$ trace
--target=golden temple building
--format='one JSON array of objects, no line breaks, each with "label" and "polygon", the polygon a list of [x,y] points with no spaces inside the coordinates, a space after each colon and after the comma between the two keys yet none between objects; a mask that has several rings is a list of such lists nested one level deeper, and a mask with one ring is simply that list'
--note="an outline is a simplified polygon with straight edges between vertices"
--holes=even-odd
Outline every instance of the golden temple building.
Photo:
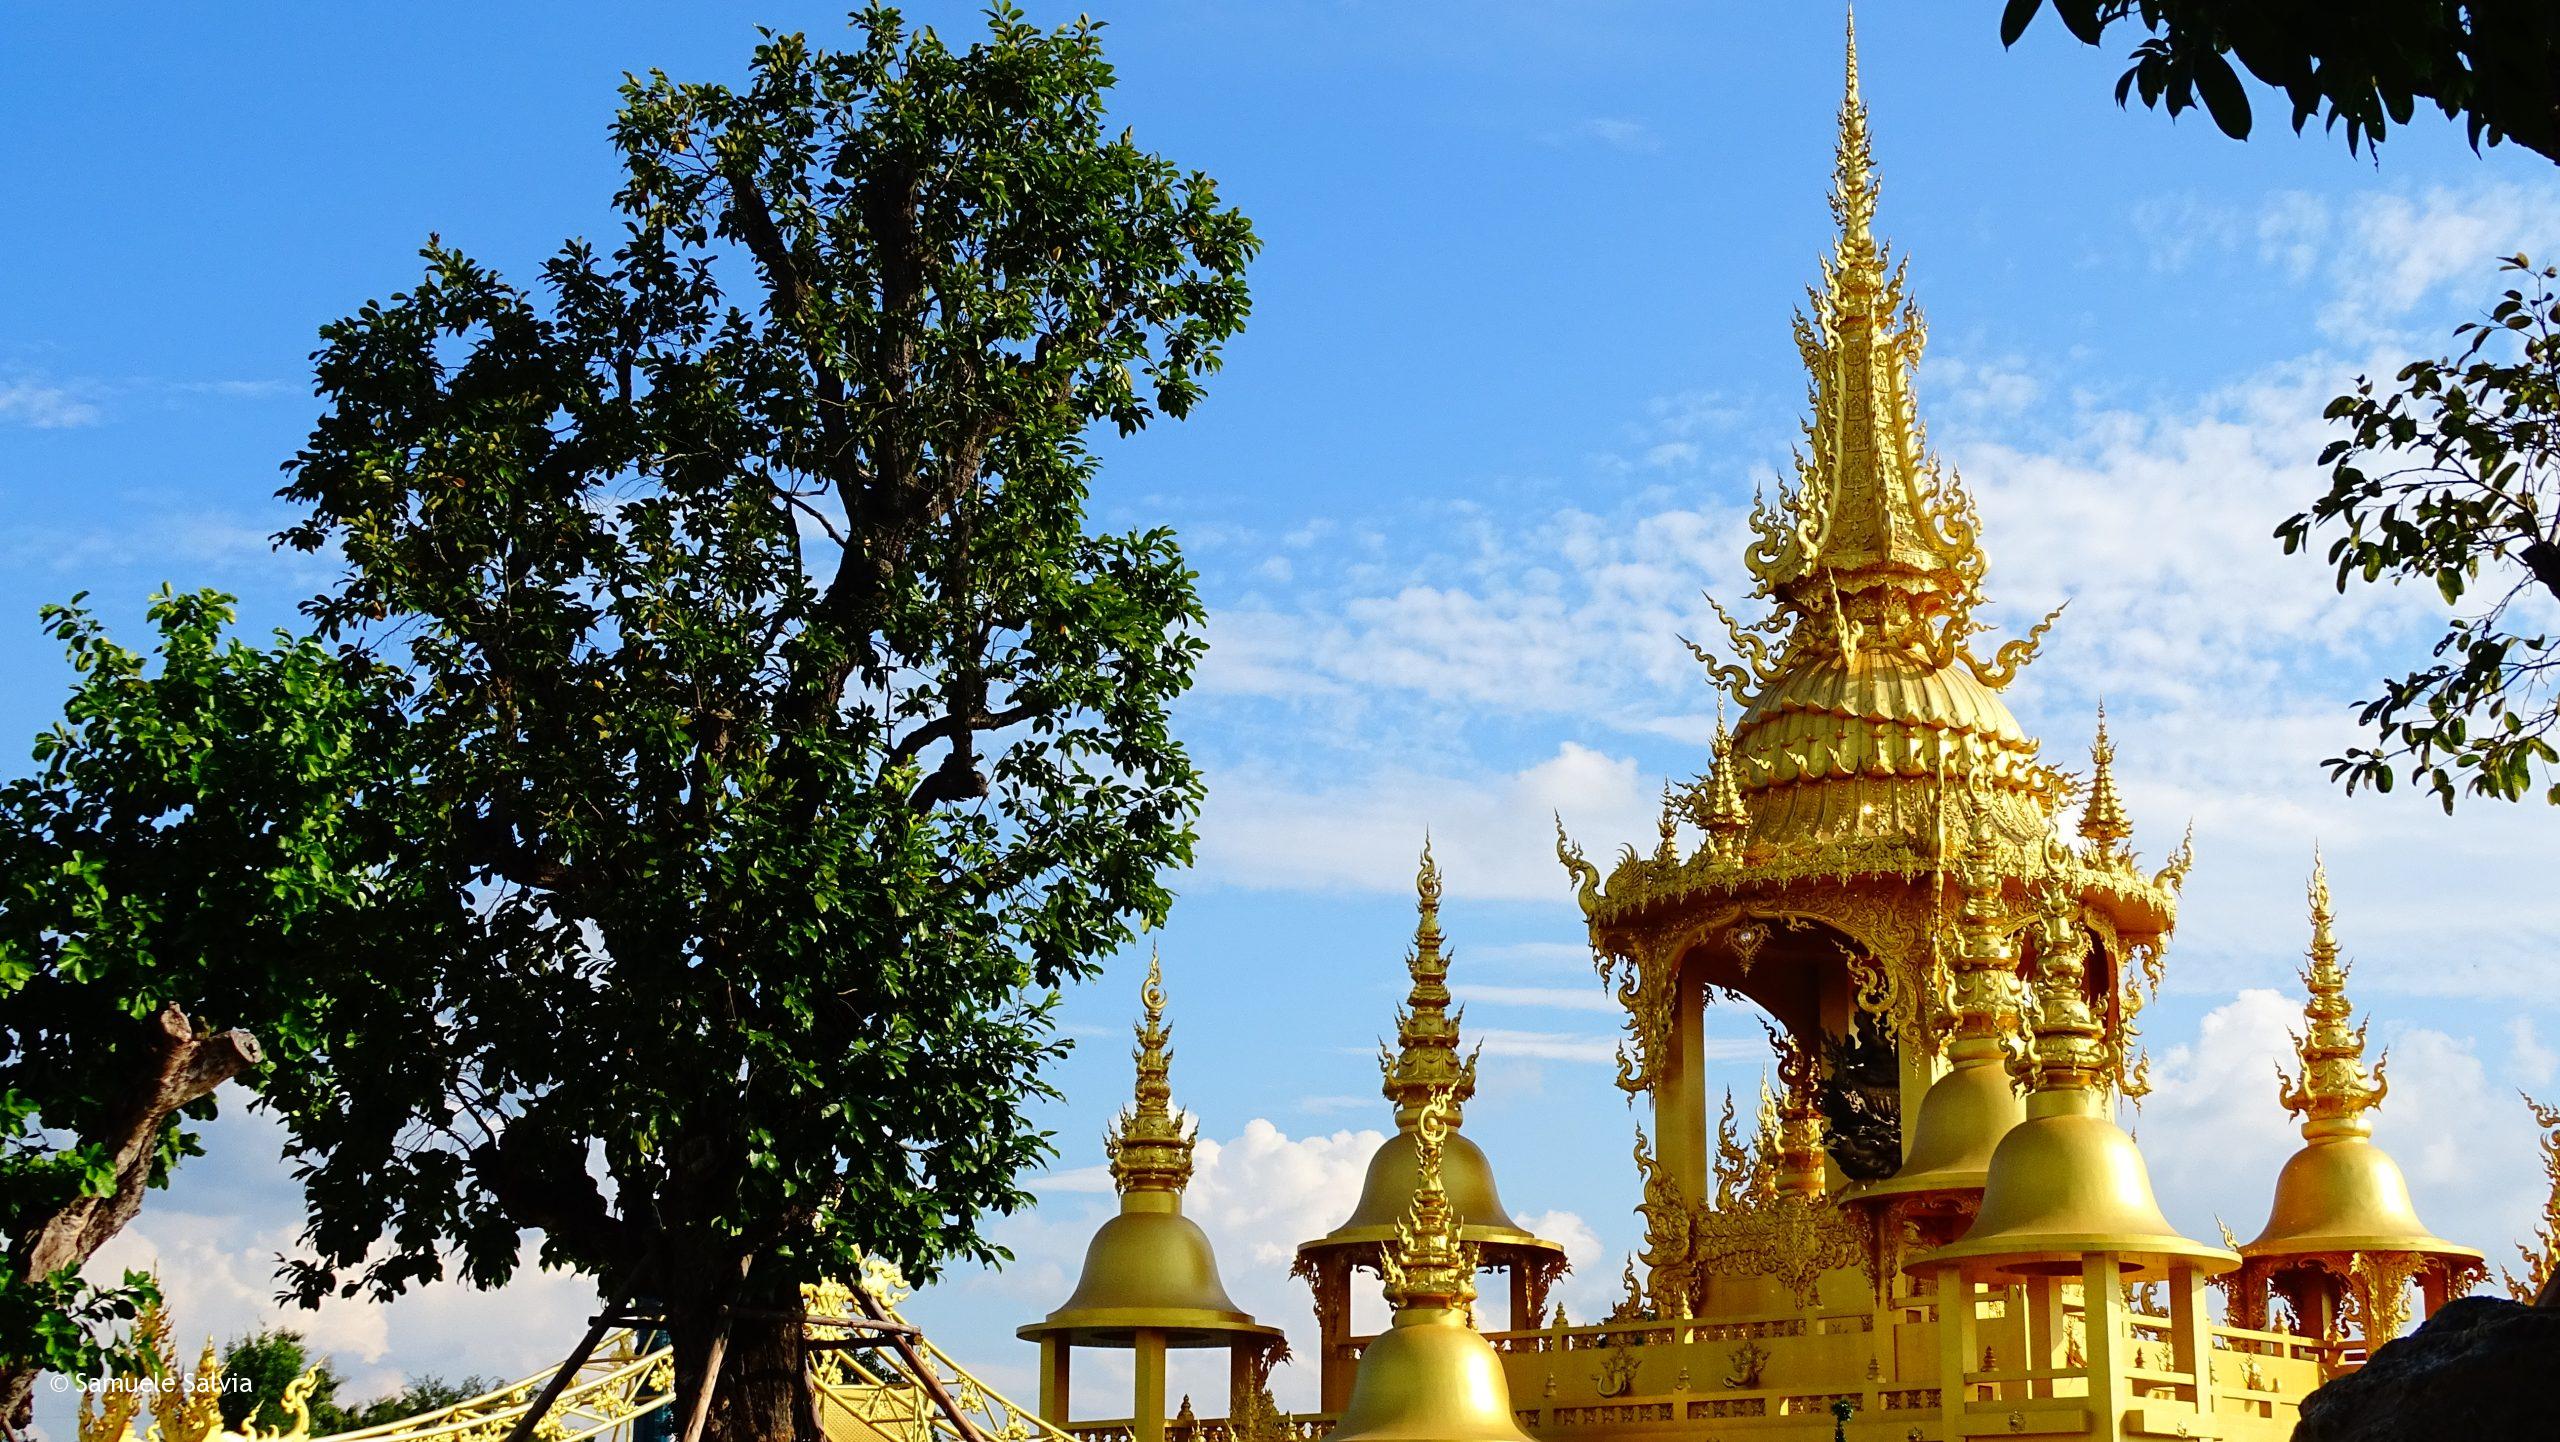
[{"label": "golden temple building", "polygon": [[[1602,982],[1626,1013],[1616,1086],[1648,1105],[1634,1140],[1644,1247],[1611,1316],[1577,1324],[1546,1304],[1564,1254],[1505,1212],[1491,1159],[1459,1130],[1476,1077],[1447,984],[1439,869],[1424,849],[1407,999],[1382,1062],[1396,1123],[1339,1227],[1298,1249],[1318,1326],[1317,1413],[1280,1414],[1259,1385],[1264,1328],[1226,1302],[1204,1239],[1157,1219],[1141,1245],[1133,1221],[1179,1216],[1179,1186],[1108,1222],[1067,1305],[1022,1333],[1044,1343],[1044,1420],[1092,1442],[1232,1442],[1332,1436],[1347,1442],[1613,1442],[1660,1438],[1954,1442],[1971,1437],[2284,1439],[2304,1397],[2485,1275],[2483,1256],[2421,1226],[2400,1170],[2370,1139],[2386,1085],[2348,1002],[2325,876],[2314,868],[2299,1070],[2269,1102],[2301,1118],[2302,1150],[2282,1169],[2265,1226],[2247,1243],[2164,1214],[2120,1107],[2148,1090],[2136,1021],[2161,982],[2191,847],[2141,865],[2102,708],[2084,775],[2049,762],[2003,700],[2055,618],[1995,648],[1982,642],[1986,546],[1970,496],[1927,447],[1913,384],[1924,328],[1876,228],[1878,190],[1851,32],[1830,203],[1837,233],[1794,334],[1811,386],[1794,476],[1750,512],[1756,620],[1725,618],[1732,659],[1690,645],[1737,719],[1718,728],[1701,774],[1670,789],[1657,834],[1603,873],[1559,827],[1557,840]],[[1773,1071],[1752,1137],[1708,1103],[1703,1019],[1713,1005],[1749,1005],[1768,1020]],[[1193,1341],[1238,1349],[1232,1416],[1164,1418],[1161,1348],[1207,1314],[1226,1319]],[[1142,1349],[1133,1413],[1111,1420],[1066,1415],[1062,1338]],[[1351,1332],[1352,1296],[1379,1286],[1394,1320],[1375,1337]],[[1498,1326],[1477,1305],[1477,1273],[1503,1273],[1509,1303]],[[1112,1156],[1121,1176],[1141,1135],[1126,1120]]]}]

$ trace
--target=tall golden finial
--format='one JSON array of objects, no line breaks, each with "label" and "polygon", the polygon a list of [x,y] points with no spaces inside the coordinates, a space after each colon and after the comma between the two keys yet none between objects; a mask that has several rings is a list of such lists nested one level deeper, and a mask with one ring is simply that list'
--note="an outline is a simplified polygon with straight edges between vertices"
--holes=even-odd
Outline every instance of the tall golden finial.
[{"label": "tall golden finial", "polygon": [[1867,113],[1860,84],[1854,7],[1845,7],[1845,74],[1843,98],[1838,117],[1839,127],[1831,207],[1841,233],[1843,259],[1858,250],[1872,263],[1877,256],[1872,231],[1878,186],[1874,176]]},{"label": "tall golden finial", "polygon": [[1826,1184],[1818,1094],[1822,1067],[1819,1052],[1811,1042],[1771,1031],[1770,1038],[1775,1054],[1780,1088],[1773,1099],[1764,1095],[1764,1124],[1775,1125],[1771,1183],[1779,1195],[1820,1197]]},{"label": "tall golden finial", "polygon": [[2098,1091],[2110,1077],[2115,1061],[2105,1024],[2087,996],[2088,934],[2080,923],[2068,894],[2057,889],[2046,897],[2037,933],[2039,966],[2032,992],[2031,1039],[2027,1061],[2033,1091]]},{"label": "tall golden finial", "polygon": [[2381,1057],[2368,1074],[2363,1060],[2367,1035],[2364,1025],[2349,1026],[2354,1011],[2344,991],[2349,969],[2341,962],[2332,931],[2331,898],[2323,860],[2315,848],[2315,862],[2308,888],[2312,938],[2301,977],[2308,993],[2305,1009],[2306,1030],[2294,1039],[2301,1070],[2289,1078],[2279,1066],[2280,1099],[2287,1111],[2303,1118],[2302,1133],[2307,1140],[2372,1134],[2370,1112],[2389,1092]]},{"label": "tall golden finial", "polygon": [[1398,1050],[1390,1054],[1382,1045],[1383,1094],[1396,1105],[1399,1127],[1411,1127],[1430,1097],[1445,1091],[1450,1097],[1450,1125],[1460,1124],[1464,1102],[1474,1094],[1476,1058],[1458,1056],[1463,1009],[1451,1009],[1452,994],[1446,984],[1449,967],[1438,919],[1443,880],[1426,835],[1416,877],[1418,921],[1413,945],[1406,959],[1412,987],[1397,1015]]},{"label": "tall golden finial", "polygon": [[1977,794],[1970,805],[1966,842],[1951,873],[1959,895],[1954,944],[1949,955],[1951,1024],[1950,1059],[1958,1062],[1999,1056],[2017,1032],[2022,1009],[2016,950],[2004,929],[1996,831],[1988,799]]},{"label": "tall golden finial", "polygon": [[1971,501],[1927,449],[1912,385],[1926,330],[1905,296],[1903,276],[1874,235],[1879,188],[1851,21],[1844,50],[1844,86],[1829,206],[1838,230],[1808,310],[1798,316],[1795,338],[1810,379],[1809,413],[1793,479],[1774,505],[1755,505],[1747,567],[1779,612],[1764,628],[1794,628],[1780,654],[1839,654],[1882,649],[1945,665],[1961,659],[1989,685],[2002,686],[2033,652],[2033,638],[2009,644],[1988,664],[1966,649],[1985,565]]},{"label": "tall golden finial", "polygon": [[2132,829],[2115,786],[2111,768],[2115,752],[2106,727],[2106,714],[2102,700],[2097,709],[2097,725],[2091,753],[2093,765],[2089,794],[2078,832],[2089,841],[2088,857],[2098,862],[2114,858],[2118,846],[2130,837]]},{"label": "tall golden finial", "polygon": [[1706,833],[1709,853],[1718,861],[1731,862],[1740,858],[1751,820],[1741,796],[1731,733],[1726,726],[1720,699],[1710,769],[1706,778],[1704,803],[1699,818],[1702,830]]},{"label": "tall golden finial", "polygon": [[1444,1088],[1428,1095],[1420,1105],[1414,1128],[1417,1180],[1410,1207],[1397,1224],[1396,1240],[1380,1257],[1386,1301],[1400,1314],[1410,1309],[1465,1309],[1475,1297],[1473,1249],[1461,1241],[1459,1220],[1444,1187],[1441,1162],[1449,1131],[1456,1123],[1457,1104],[1453,1091]]},{"label": "tall golden finial", "polygon": [[1170,1029],[1163,1022],[1165,999],[1159,955],[1152,953],[1141,995],[1144,1017],[1136,1027],[1136,1082],[1134,1103],[1120,1114],[1104,1140],[1112,1177],[1119,1191],[1181,1191],[1193,1172],[1194,1127],[1172,1109],[1169,1083]]}]

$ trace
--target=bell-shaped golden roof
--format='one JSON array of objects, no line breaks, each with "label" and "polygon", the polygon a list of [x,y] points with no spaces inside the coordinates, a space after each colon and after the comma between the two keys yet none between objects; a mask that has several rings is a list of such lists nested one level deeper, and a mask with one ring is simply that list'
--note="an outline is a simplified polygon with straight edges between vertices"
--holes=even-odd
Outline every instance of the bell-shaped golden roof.
[{"label": "bell-shaped golden roof", "polygon": [[2077,1274],[2089,1253],[2114,1253],[2129,1278],[2160,1276],[2173,1261],[2185,1260],[2210,1276],[2238,1266],[2237,1255],[2178,1234],[2160,1211],[2143,1158],[2132,1139],[2113,1119],[2106,1085],[2116,1066],[2106,1029],[2086,996],[2087,933],[2067,910],[2054,910],[2038,935],[2041,965],[2035,992],[2032,1053],[2033,1084],[2024,1119],[2006,1133],[1992,1154],[1979,1212],[1962,1238],[1913,1260],[1912,1271],[1960,1263],[1969,1277],[1984,1278]]},{"label": "bell-shaped golden roof", "polygon": [[1423,1102],[1412,1127],[1418,1178],[1410,1205],[1396,1225],[1394,1241],[1382,1258],[1388,1300],[1395,1310],[1391,1327],[1363,1350],[1348,1401],[1331,1433],[1332,1442],[1528,1442],[1513,1413],[1500,1357],[1467,1320],[1477,1260],[1475,1249],[1464,1241],[1454,1198],[1441,1185],[1444,1148],[1454,1137],[1455,1098],[1451,1088]]},{"label": "bell-shaped golden roof", "polygon": [[2331,898],[2324,865],[2316,855],[2308,892],[2313,935],[2301,977],[2306,989],[2305,1030],[2295,1038],[2299,1071],[2282,1079],[2280,1101],[2299,1118],[2305,1144],[2280,1171],[2268,1223],[2257,1238],[2239,1248],[2244,1258],[2265,1259],[2388,1252],[2452,1260],[2486,1268],[2481,1252],[2437,1238],[2418,1219],[2403,1173],[2391,1157],[2371,1142],[2372,1112],[2387,1095],[2386,1058],[2365,1066],[2366,1027],[2355,1023],[2345,988],[2348,972],[2334,937]]},{"label": "bell-shaped golden roof", "polygon": [[1160,1330],[1171,1347],[1233,1346],[1241,1335],[1278,1339],[1280,1330],[1259,1324],[1226,1294],[1209,1237],[1181,1209],[1183,1191],[1191,1175],[1195,1130],[1170,1105],[1170,1029],[1165,1023],[1160,959],[1152,956],[1142,992],[1143,1018],[1137,1026],[1136,1083],[1134,1103],[1117,1118],[1105,1142],[1122,1210],[1096,1230],[1075,1288],[1066,1302],[1042,1321],[1017,1329],[1023,1339],[1062,1338],[1077,1346],[1130,1347],[1139,1329]]},{"label": "bell-shaped golden roof", "polygon": [[1848,1199],[1862,1205],[1890,1197],[1977,1194],[1986,1186],[1993,1152],[2026,1113],[2006,1066],[2006,1042],[2020,1022],[2016,947],[2001,928],[2000,883],[1988,811],[1976,810],[1963,857],[1952,872],[1962,897],[1948,968],[1954,1025],[1946,1048],[1951,1069],[1929,1087],[1913,1119],[1909,1153],[1894,1175],[1858,1187]]},{"label": "bell-shaped golden roof", "polygon": [[1397,1016],[1398,1048],[1380,1050],[1384,1095],[1394,1104],[1398,1130],[1371,1157],[1360,1196],[1349,1218],[1323,1237],[1301,1245],[1300,1256],[1337,1248],[1356,1249],[1365,1262],[1389,1242],[1414,1201],[1422,1172],[1417,1126],[1422,1104],[1438,1097],[1447,1108],[1449,1129],[1439,1160],[1441,1183],[1469,1245],[1563,1255],[1561,1245],[1533,1235],[1507,1214],[1489,1161],[1478,1146],[1456,1130],[1475,1085],[1476,1056],[1460,1054],[1462,1009],[1452,1009],[1447,980],[1450,965],[1439,920],[1442,876],[1426,839],[1417,873],[1417,930],[1406,961],[1412,987]]}]

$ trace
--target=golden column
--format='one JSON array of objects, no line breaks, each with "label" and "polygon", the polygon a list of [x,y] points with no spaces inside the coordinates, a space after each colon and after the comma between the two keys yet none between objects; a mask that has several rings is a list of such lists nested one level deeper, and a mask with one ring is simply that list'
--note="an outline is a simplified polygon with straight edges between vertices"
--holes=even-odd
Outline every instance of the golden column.
[{"label": "golden column", "polygon": [[2360,1323],[2367,1351],[2394,1337],[2408,1318],[2406,1290],[2415,1281],[2426,1316],[2486,1274],[2482,1253],[2436,1237],[2420,1223],[2399,1165],[2371,1142],[2372,1114],[2388,1093],[2384,1059],[2364,1065],[2365,1026],[2354,1025],[2345,987],[2348,973],[2332,933],[2331,898],[2324,867],[2317,854],[2308,890],[2312,937],[2302,977],[2307,993],[2304,1031],[2295,1039],[2300,1071],[2284,1081],[2279,1100],[2300,1119],[2304,1144],[2279,1173],[2269,1220],[2257,1238],[2239,1247],[2245,1265],[2225,1283],[2235,1324],[2263,1329],[2270,1290],[2286,1299],[2305,1335],[2336,1342],[2350,1319]]},{"label": "golden column", "polygon": [[1339,1410],[1348,1398],[1352,1375],[1349,1355],[1351,1278],[1357,1268],[1384,1273],[1387,1255],[1421,1183],[1421,1113],[1436,1097],[1446,1106],[1447,1135],[1440,1145],[1441,1183],[1471,1257],[1478,1265],[1508,1273],[1512,1328],[1539,1326],[1548,1287],[1567,1269],[1562,1245],[1527,1232],[1503,1207],[1489,1159],[1457,1129],[1475,1086],[1475,1056],[1460,1056],[1462,1010],[1453,1010],[1439,911],[1443,879],[1426,840],[1416,876],[1418,924],[1406,962],[1412,989],[1397,1016],[1397,1050],[1380,1049],[1384,1096],[1394,1104],[1397,1130],[1371,1158],[1358,1201],[1348,1219],[1324,1236],[1299,1246],[1293,1271],[1311,1283],[1319,1326],[1320,1391],[1324,1410]]},{"label": "golden column", "polygon": [[1240,1310],[1224,1290],[1210,1241],[1197,1223],[1182,1215],[1182,1197],[1193,1168],[1194,1131],[1171,1107],[1169,1079],[1170,1054],[1160,962],[1151,956],[1137,1036],[1135,1101],[1116,1121],[1105,1141],[1121,1209],[1094,1234],[1076,1287],[1067,1301],[1043,1321],[1020,1328],[1016,1335],[1040,1344],[1040,1414],[1053,1425],[1066,1427],[1070,1414],[1070,1360],[1073,1347],[1125,1348],[1136,1353],[1132,1420],[1136,1442],[1164,1442],[1167,1350],[1224,1347],[1231,1356],[1229,1417],[1239,1416],[1258,1395],[1263,1372],[1284,1335]]}]

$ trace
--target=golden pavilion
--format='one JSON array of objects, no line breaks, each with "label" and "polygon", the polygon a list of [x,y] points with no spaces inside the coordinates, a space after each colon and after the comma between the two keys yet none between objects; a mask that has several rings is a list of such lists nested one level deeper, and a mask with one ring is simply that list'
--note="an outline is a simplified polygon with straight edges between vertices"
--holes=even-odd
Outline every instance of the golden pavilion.
[{"label": "golden pavilion", "polygon": [[[1634,1140],[1644,1247],[1612,1315],[1577,1324],[1545,1304],[1564,1254],[1506,1213],[1490,1158],[1459,1130],[1476,1074],[1447,985],[1439,870],[1424,848],[1407,1000],[1381,1065],[1396,1124],[1337,1228],[1302,1244],[1294,1267],[1313,1292],[1319,1412],[1283,1415],[1262,1386],[1273,1334],[1227,1301],[1205,1238],[1179,1218],[1179,1167],[1167,1160],[1158,1043],[1141,1046],[1139,1100],[1112,1153],[1125,1195],[1064,1307],[1022,1333],[1043,1343],[1046,1422],[1096,1442],[1333,1437],[1343,1442],[1500,1442],[1669,1438],[1957,1442],[1961,1439],[2287,1438],[2301,1398],[2485,1275],[2483,1256],[2422,1226],[2399,1168],[2370,1139],[2387,1086],[2348,1004],[2325,875],[2314,869],[2299,1068],[2273,1100],[2301,1119],[2302,1149],[2284,1166],[2264,1227],[2246,1243],[2165,1215],[2119,1107],[2147,1091],[2136,1020],[2159,986],[2192,848],[2140,865],[2102,708],[2085,775],[2051,764],[2003,699],[2055,619],[1995,648],[1982,644],[1986,549],[1970,496],[1926,446],[1913,386],[1924,326],[1875,230],[1878,190],[1851,32],[1830,203],[1837,234],[1794,335],[1811,387],[1794,476],[1750,513],[1756,620],[1724,618],[1731,659],[1690,646],[1739,719],[1718,727],[1702,774],[1669,790],[1657,837],[1604,872],[1557,832],[1600,979],[1626,1013],[1616,1085],[1650,1111]],[[1703,1017],[1712,1004],[1748,1004],[1768,1019],[1774,1076],[1752,1135],[1707,1100]],[[1073,1420],[1064,1409],[1067,1342],[1139,1348],[1135,1399],[1120,1419]],[[1229,1418],[1165,1417],[1163,1347],[1226,1345],[1237,1357]],[[1353,1333],[1352,1296],[1380,1287],[1394,1320],[1376,1337]],[[1506,1325],[1483,1329],[1475,1276],[1508,1278]]]}]

